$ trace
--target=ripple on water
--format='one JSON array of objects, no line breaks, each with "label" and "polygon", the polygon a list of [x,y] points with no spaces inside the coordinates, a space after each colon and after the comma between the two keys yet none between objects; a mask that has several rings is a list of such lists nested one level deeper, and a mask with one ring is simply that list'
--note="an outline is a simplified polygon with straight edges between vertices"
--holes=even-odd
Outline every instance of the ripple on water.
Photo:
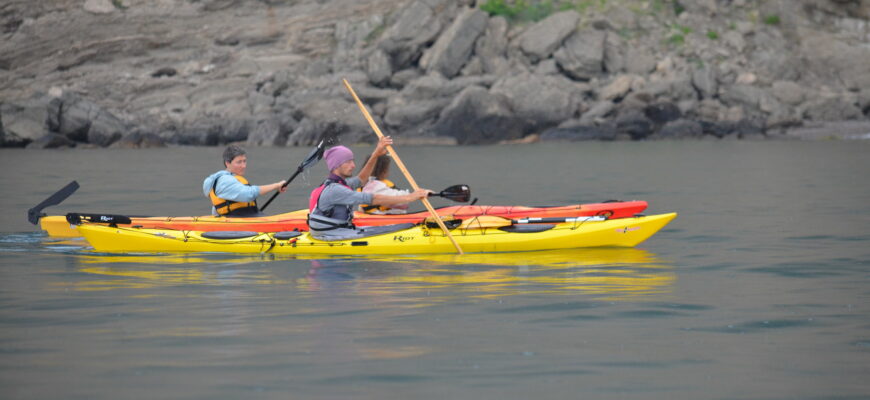
[{"label": "ripple on water", "polygon": [[729,333],[743,334],[748,333],[755,333],[772,330],[795,328],[805,327],[818,324],[813,318],[806,318],[804,319],[784,319],[772,320],[750,321],[738,324],[731,324],[726,326],[699,328],[691,329],[704,332]]},{"label": "ripple on water", "polygon": [[530,313],[553,312],[560,312],[568,310],[590,309],[602,307],[602,302],[591,302],[585,301],[583,302],[560,302],[522,306],[518,307],[511,307],[494,310],[494,312],[501,313]]},{"label": "ripple on water", "polygon": [[777,263],[763,266],[745,269],[745,271],[750,272],[771,274],[782,277],[799,278],[814,278],[842,276],[857,265],[864,265],[858,260],[843,258],[838,259],[830,259],[822,261],[808,262],[801,262],[797,261]]}]

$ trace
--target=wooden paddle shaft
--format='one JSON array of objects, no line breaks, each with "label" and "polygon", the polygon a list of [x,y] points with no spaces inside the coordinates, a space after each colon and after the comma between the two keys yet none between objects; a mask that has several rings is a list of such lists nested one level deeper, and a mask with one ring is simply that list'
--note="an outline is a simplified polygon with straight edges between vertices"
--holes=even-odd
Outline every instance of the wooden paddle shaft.
[{"label": "wooden paddle shaft", "polygon": [[[378,137],[381,138],[384,136],[372,117],[347,80],[343,78],[343,83],[359,107],[365,118]],[[463,254],[461,247],[455,240],[427,198],[423,197],[421,201],[433,217],[439,226],[453,244],[459,254]],[[411,175],[391,145],[386,148],[390,155],[402,172],[414,190],[420,189],[416,182]]]}]

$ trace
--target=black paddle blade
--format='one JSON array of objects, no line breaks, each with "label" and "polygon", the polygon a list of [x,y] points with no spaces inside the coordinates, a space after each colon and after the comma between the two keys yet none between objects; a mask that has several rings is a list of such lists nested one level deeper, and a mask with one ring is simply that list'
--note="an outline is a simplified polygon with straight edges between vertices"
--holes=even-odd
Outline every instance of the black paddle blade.
[{"label": "black paddle blade", "polygon": [[[295,172],[291,177],[287,179],[285,183],[282,187],[286,187],[301,173],[306,169],[317,163],[323,156],[327,142],[326,140],[321,140],[315,148],[311,150],[306,159],[300,164]],[[263,212],[266,208],[280,193],[280,191],[276,191],[269,199],[258,211]]]},{"label": "black paddle blade", "polygon": [[47,207],[59,204],[73,193],[79,188],[79,184],[75,181],[73,181],[34,207],[28,210],[28,221],[37,226],[40,217],[46,216],[45,215],[42,210]]},{"label": "black paddle blade", "polygon": [[443,190],[439,193],[432,194],[433,196],[437,196],[446,198],[455,202],[464,203],[470,201],[471,195],[470,188],[466,185],[454,185]]},{"label": "black paddle blade", "polygon": [[325,140],[321,140],[317,146],[311,151],[307,157],[300,166],[300,170],[306,169],[317,163],[318,161],[322,159],[325,149]]}]

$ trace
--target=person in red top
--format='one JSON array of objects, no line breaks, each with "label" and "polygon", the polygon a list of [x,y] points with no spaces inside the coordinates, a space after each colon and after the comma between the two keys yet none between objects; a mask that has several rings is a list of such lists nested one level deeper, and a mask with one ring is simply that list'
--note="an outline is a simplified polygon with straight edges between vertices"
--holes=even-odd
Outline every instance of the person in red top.
[{"label": "person in red top", "polygon": [[380,139],[371,157],[356,176],[351,176],[356,167],[353,152],[345,146],[336,146],[329,149],[323,155],[330,173],[326,180],[317,188],[313,190],[309,199],[309,215],[308,224],[312,237],[324,240],[339,240],[360,237],[376,233],[382,233],[397,229],[397,227],[385,227],[358,229],[353,225],[353,212],[359,204],[373,204],[381,206],[391,206],[416,201],[428,196],[431,191],[426,189],[420,189],[404,195],[394,196],[359,192],[355,190],[362,186],[368,181],[378,156],[386,154],[386,146],[392,145],[392,139],[388,136]]}]

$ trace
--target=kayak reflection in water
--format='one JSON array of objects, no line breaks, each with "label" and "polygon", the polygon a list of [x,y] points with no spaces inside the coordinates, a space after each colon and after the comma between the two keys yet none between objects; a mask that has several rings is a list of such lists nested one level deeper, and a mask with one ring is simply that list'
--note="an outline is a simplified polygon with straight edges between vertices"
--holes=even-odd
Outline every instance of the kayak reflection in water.
[{"label": "kayak reflection in water", "polygon": [[[382,155],[377,157],[371,176],[366,184],[361,189],[362,192],[392,196],[397,196],[410,194],[408,190],[397,189],[394,183],[388,179],[390,171],[390,159],[389,155]],[[389,206],[361,204],[358,210],[370,214],[376,214],[380,215],[387,214],[407,214],[408,204],[406,203]],[[371,159],[373,155],[368,158]]]},{"label": "kayak reflection in water", "polygon": [[236,217],[248,217],[261,216],[256,200],[257,196],[276,190],[282,192],[286,191],[285,180],[270,184],[257,186],[250,184],[244,176],[246,169],[247,159],[245,150],[238,145],[228,145],[223,154],[223,161],[226,168],[207,177],[203,183],[203,192],[210,200],[213,206],[212,211],[213,215]]},{"label": "kayak reflection in water", "polygon": [[406,204],[426,197],[432,191],[425,189],[419,189],[411,193],[397,196],[359,192],[355,191],[367,183],[374,167],[377,157],[387,154],[386,146],[393,144],[391,137],[387,136],[380,139],[370,158],[356,176],[352,176],[355,166],[353,151],[344,146],[335,146],[325,151],[324,158],[330,173],[326,180],[318,187],[313,190],[309,199],[309,218],[308,223],[311,234],[314,238],[322,240],[339,240],[356,238],[379,233],[391,232],[398,229],[407,229],[406,224],[363,228],[357,229],[353,224],[353,212],[360,204],[371,204],[390,207],[400,204]]}]

